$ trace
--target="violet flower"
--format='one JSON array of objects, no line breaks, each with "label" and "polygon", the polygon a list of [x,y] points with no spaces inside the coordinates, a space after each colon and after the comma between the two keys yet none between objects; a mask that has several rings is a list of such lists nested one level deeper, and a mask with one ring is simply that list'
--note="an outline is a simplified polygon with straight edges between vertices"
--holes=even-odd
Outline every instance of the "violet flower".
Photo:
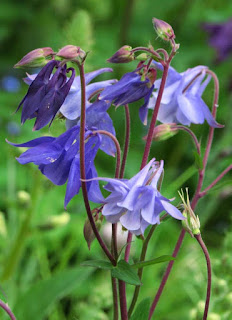
[{"label": "violet flower", "polygon": [[226,22],[222,23],[207,23],[203,24],[203,28],[208,32],[209,36],[209,45],[216,49],[217,55],[217,61],[220,62],[226,59],[232,52],[232,19],[230,19]]},{"label": "violet flower", "polygon": [[[111,119],[107,112],[108,108],[112,105],[111,104],[104,101],[97,100],[89,106],[86,111],[86,129],[91,131],[96,130],[104,130],[116,135],[112,120]],[[111,138],[105,135],[101,135],[101,143],[99,148],[107,154],[111,156],[115,156],[116,150],[115,144],[114,143]],[[66,125],[67,129],[68,129],[76,125],[80,125],[80,116],[78,119],[74,120],[66,120]]]},{"label": "violet flower", "polygon": [[150,96],[154,88],[153,81],[154,80],[147,77],[143,80],[141,79],[142,77],[138,72],[138,70],[125,74],[116,84],[105,88],[100,94],[99,99],[102,100],[111,101],[116,107],[130,103],[134,102],[143,98],[145,99],[145,105],[147,105]]},{"label": "violet flower", "polygon": [[[75,195],[78,194],[81,186],[80,173],[79,135],[80,126],[75,126],[58,137],[57,138],[46,136],[35,139],[25,143],[19,144],[9,143],[14,146],[19,147],[30,147],[27,151],[20,155],[17,159],[19,163],[24,164],[31,162],[38,166],[39,170],[50,180],[56,185],[63,185],[68,180],[64,204],[66,206]],[[92,136],[90,131],[86,131],[85,154],[86,178],[91,179],[97,177],[97,173],[94,164],[94,159],[99,148],[101,141],[100,137],[97,135]],[[102,203],[104,199],[99,188],[98,182],[96,180],[92,180],[87,183],[88,196],[90,200],[97,203]]]},{"label": "violet flower", "polygon": [[[207,106],[201,97],[211,78],[211,76],[206,74],[207,66],[198,66],[194,68],[189,69],[182,73],[178,73],[174,68],[170,67],[169,70],[167,79],[157,119],[163,123],[180,123],[188,126],[192,123],[197,124],[201,124],[206,120],[210,126],[217,128],[222,127],[221,125],[216,122]],[[147,109],[154,109],[161,81],[161,79],[155,81],[155,88],[156,90],[149,102]],[[142,107],[140,111],[143,116],[140,120],[144,121],[147,117],[148,110],[146,110]],[[162,70],[163,68],[160,64],[155,62],[157,67]]]},{"label": "violet flower", "polygon": [[120,222],[125,228],[134,234],[137,235],[143,234],[146,228],[150,225],[159,224],[160,222],[159,216],[162,211],[166,211],[170,215],[175,218],[181,220],[186,219],[177,208],[171,204],[169,199],[163,197],[157,188],[158,181],[163,170],[163,161],[160,162],[160,166],[158,167],[153,158],[139,173],[129,180],[122,179],[96,178],[96,180],[103,180],[109,182],[104,188],[112,193],[106,198],[102,213],[110,223],[115,223]]},{"label": "violet flower", "polygon": [[[65,99],[70,89],[75,77],[75,70],[72,68],[67,69],[67,65],[61,66],[58,61],[52,60],[43,67],[39,73],[34,79],[31,83],[27,93],[23,99],[18,106],[17,111],[18,111],[22,105],[22,113],[21,120],[22,124],[28,119],[36,118],[35,124],[33,130],[39,130],[50,122],[50,125],[59,110]],[[70,70],[72,73],[71,77],[67,81],[67,77],[66,75]],[[52,73],[55,68],[57,69],[53,76]]]}]

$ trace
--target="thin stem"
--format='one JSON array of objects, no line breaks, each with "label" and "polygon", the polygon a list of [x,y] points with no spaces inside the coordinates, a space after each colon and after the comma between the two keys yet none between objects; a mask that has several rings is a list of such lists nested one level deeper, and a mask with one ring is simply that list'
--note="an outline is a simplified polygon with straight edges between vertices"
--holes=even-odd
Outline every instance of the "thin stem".
[{"label": "thin stem", "polygon": [[6,312],[9,316],[11,320],[16,320],[16,318],[11,310],[8,305],[1,300],[0,301],[0,307],[6,311]]},{"label": "thin stem", "polygon": [[[207,164],[208,158],[212,143],[214,132],[214,128],[210,127],[208,139],[206,149],[203,160],[203,169],[199,171],[199,175],[198,182],[195,194],[192,200],[191,205],[192,209],[194,210],[200,198],[201,190],[204,178],[206,166]],[[150,310],[150,315],[151,315],[149,319],[150,320],[152,315],[154,312],[161,295],[168,278],[173,266],[174,262],[175,261],[170,261],[163,277],[159,288],[155,297],[154,301]],[[212,113],[213,117],[216,118],[216,109],[218,104],[219,90],[219,82],[217,77],[215,73],[210,70],[207,69],[206,72],[212,76],[214,80],[214,95]],[[176,246],[174,250],[173,255],[177,256],[184,238],[186,231],[183,229],[180,234],[179,238],[178,238]]]},{"label": "thin stem", "polygon": [[162,48],[160,48],[155,51],[158,53],[162,53],[164,56],[165,61],[167,61],[169,57],[167,51],[164,49]]},{"label": "thin stem", "polygon": [[[157,52],[150,48],[144,47],[137,47],[133,49],[132,48],[131,52],[144,51],[149,53],[155,56],[160,59],[161,59],[161,57]],[[162,63],[163,61],[161,60],[160,62]]]},{"label": "thin stem", "polygon": [[112,287],[113,299],[113,320],[118,320],[118,297],[117,282],[116,278],[111,277],[113,278],[111,278],[112,283]]},{"label": "thin stem", "polygon": [[195,235],[195,237],[200,245],[204,253],[206,259],[207,267],[207,291],[206,296],[205,307],[204,311],[203,320],[206,320],[207,318],[208,311],[209,307],[211,291],[212,276],[211,269],[211,263],[209,253],[205,244],[201,236],[201,234],[197,234],[199,235]]},{"label": "thin stem", "polygon": [[[154,312],[159,300],[170,273],[174,263],[174,260],[170,261],[165,272],[158,290],[154,300],[150,309],[149,316],[148,320],[150,320]],[[185,235],[186,232],[183,228],[178,239],[177,243],[173,252],[172,257],[176,257],[179,251]]]},{"label": "thin stem", "polygon": [[121,157],[121,152],[120,145],[117,139],[114,135],[107,131],[103,130],[96,130],[91,133],[96,134],[102,134],[107,136],[111,138],[115,144],[116,149],[117,153],[117,158],[115,174],[115,178],[118,178],[119,176],[120,167]]},{"label": "thin stem", "polygon": [[125,141],[124,145],[123,156],[120,171],[120,178],[123,178],[124,174],[127,157],[129,148],[130,138],[130,113],[128,104],[127,103],[124,107],[125,111]]},{"label": "thin stem", "polygon": [[158,95],[154,109],[150,125],[147,137],[142,161],[140,171],[146,165],[149,155],[152,142],[152,138],[154,129],[156,122],[161,101],[168,73],[168,70],[170,62],[168,62],[168,63],[164,65],[164,68],[161,83],[159,90]]},{"label": "thin stem", "polygon": [[[145,261],[145,259],[149,242],[153,234],[155,229],[156,229],[157,225],[153,225],[150,230],[145,240],[144,240],[142,249],[139,262],[141,262]],[[130,315],[131,316],[138,298],[141,286],[136,286],[134,292],[131,304],[129,308],[128,315],[130,319]],[[138,273],[139,278],[142,279],[143,269],[144,268],[139,268]]]},{"label": "thin stem", "polygon": [[232,168],[232,165],[228,166],[213,182],[205,189],[202,192],[201,191],[199,196],[202,197],[212,188],[228,173]]},{"label": "thin stem", "polygon": [[175,125],[177,126],[173,126],[170,128],[175,129],[182,130],[187,132],[190,135],[195,146],[199,155],[201,154],[200,145],[196,136],[193,132],[192,130],[187,127],[180,125]]},{"label": "thin stem", "polygon": [[121,280],[119,280],[119,291],[120,303],[121,319],[122,320],[128,320],[127,308],[126,293],[125,286],[125,282]]},{"label": "thin stem", "polygon": [[114,266],[116,265],[116,262],[114,258],[105,244],[100,235],[95,224],[95,222],[92,215],[90,206],[88,198],[87,185],[86,187],[85,160],[85,131],[86,101],[85,78],[84,69],[84,65],[82,64],[78,64],[79,69],[80,73],[81,87],[81,112],[80,135],[80,171],[82,190],[84,202],[86,210],[91,226],[96,237],[99,243],[106,255]]}]

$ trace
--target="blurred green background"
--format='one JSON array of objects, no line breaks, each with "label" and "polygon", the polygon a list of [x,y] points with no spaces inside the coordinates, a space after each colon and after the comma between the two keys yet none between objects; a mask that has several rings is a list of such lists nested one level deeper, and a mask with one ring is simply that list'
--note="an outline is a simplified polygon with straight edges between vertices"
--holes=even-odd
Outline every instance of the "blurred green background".
[{"label": "blurred green background", "polygon": [[[152,26],[152,16],[164,20],[171,24],[176,33],[176,42],[180,44],[179,52],[171,64],[180,72],[197,65],[208,65],[218,76],[221,86],[218,114],[218,122],[225,124],[225,128],[216,130],[214,142],[207,169],[206,186],[231,163],[232,157],[231,135],[232,123],[231,109],[232,97],[232,53],[223,63],[215,63],[216,51],[208,45],[208,37],[201,24],[207,22],[226,22],[232,16],[232,1],[192,0],[161,1],[153,0],[39,0],[2,0],[0,4],[0,40],[1,48],[0,71],[0,123],[1,141],[0,178],[0,298],[9,303],[19,320],[41,320],[86,319],[99,320],[112,319],[112,304],[109,272],[79,266],[81,261],[104,258],[96,240],[89,251],[83,237],[83,227],[86,216],[81,196],[76,196],[64,213],[63,202],[66,186],[57,187],[40,174],[34,165],[20,165],[15,159],[21,151],[6,144],[5,139],[15,142],[23,142],[38,137],[41,133],[32,132],[33,121],[20,126],[20,113],[13,114],[28,88],[21,79],[26,72],[13,69],[13,65],[28,52],[36,48],[50,46],[55,51],[67,44],[77,45],[90,52],[86,62],[86,70],[90,71],[110,65],[105,61],[121,46],[127,44],[132,46],[147,45],[150,40],[155,49],[166,45],[157,38]],[[232,193],[231,174],[229,174],[198,205],[196,211],[202,223],[202,235],[208,247],[213,262],[213,286],[209,320],[232,319],[232,281],[231,277],[232,263],[231,253],[232,247],[231,207]],[[202,302],[205,298],[206,286],[206,269],[203,254],[194,239],[187,235],[156,312],[156,318],[161,320],[188,319],[196,320],[202,318]],[[177,189],[188,186],[192,196],[197,180],[192,143],[185,133],[181,132],[170,140],[153,143],[151,156],[165,160],[165,177],[162,189],[164,196],[171,197],[176,196],[175,204],[179,203]],[[148,253],[148,259],[165,254],[171,254],[181,229],[181,224],[170,219],[158,227],[152,239]],[[130,177],[138,171],[144,147],[143,137],[148,129],[142,125],[138,117],[139,103],[130,106],[132,119],[132,132],[130,152],[126,169],[126,178]],[[145,269],[139,301],[146,297],[153,298],[165,267],[165,263]],[[99,151],[96,161],[96,166],[100,176],[113,176],[115,161]],[[124,130],[124,109],[110,110],[119,140],[123,146]],[[63,131],[65,126],[63,121],[57,119],[50,129],[44,128],[41,134],[57,135]],[[103,78],[120,77],[125,71],[132,71],[136,64],[114,66],[114,74]],[[204,148],[209,126],[205,125],[191,127],[202,142]],[[136,238],[132,245],[132,257],[136,262],[139,257],[138,251],[143,243]],[[210,107],[213,97],[213,84],[210,84],[203,97]],[[128,285],[128,303],[134,287]],[[7,319],[6,315],[0,310],[0,319]]]}]

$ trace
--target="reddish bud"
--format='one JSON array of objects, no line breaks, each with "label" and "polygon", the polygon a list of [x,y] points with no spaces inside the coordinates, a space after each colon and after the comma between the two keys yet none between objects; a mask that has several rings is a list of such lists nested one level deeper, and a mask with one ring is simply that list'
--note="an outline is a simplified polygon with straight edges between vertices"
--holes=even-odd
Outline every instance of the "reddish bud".
[{"label": "reddish bud", "polygon": [[79,47],[72,45],[68,45],[60,49],[56,55],[62,58],[67,59],[74,59],[78,57],[84,58],[85,56],[85,52]]},{"label": "reddish bud", "polygon": [[42,67],[46,65],[49,61],[51,59],[45,59],[47,58],[51,58],[54,53],[52,49],[53,48],[47,47],[43,48],[39,48],[34,50],[30,52],[21,59],[14,67],[17,68],[37,67]]},{"label": "reddish bud", "polygon": [[134,52],[132,52],[132,47],[126,45],[122,47],[112,56],[112,57],[107,60],[108,62],[113,63],[127,63],[133,61],[135,59]]},{"label": "reddish bud", "polygon": [[171,26],[167,23],[165,21],[154,18],[152,19],[153,25],[153,26],[159,37],[166,41],[171,41],[169,40],[175,39],[175,35],[173,30]]},{"label": "reddish bud", "polygon": [[[175,135],[178,131],[178,129],[177,128],[173,128],[172,126],[177,124],[163,124],[156,126],[153,132],[153,136],[152,137],[153,140],[158,141],[166,140],[170,138]],[[147,140],[147,136],[146,136],[142,139]]]}]

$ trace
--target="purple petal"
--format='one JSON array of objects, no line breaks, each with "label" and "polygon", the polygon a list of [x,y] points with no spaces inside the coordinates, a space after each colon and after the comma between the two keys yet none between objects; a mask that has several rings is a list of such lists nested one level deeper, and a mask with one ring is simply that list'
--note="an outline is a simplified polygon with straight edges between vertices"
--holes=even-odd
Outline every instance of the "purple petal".
[{"label": "purple petal", "polygon": [[169,202],[164,200],[160,200],[161,203],[165,211],[173,217],[179,220],[183,220],[186,219],[178,209]]},{"label": "purple petal", "polygon": [[201,125],[204,121],[204,115],[202,110],[199,105],[199,100],[201,100],[201,98],[195,97],[189,94],[184,95],[183,93],[182,95],[178,95],[177,99],[180,110],[181,110],[187,119],[193,123],[198,124],[200,123]]},{"label": "purple petal", "polygon": [[136,230],[140,229],[141,224],[140,217],[140,212],[139,210],[135,211],[137,210],[133,211],[128,211],[120,218],[120,222],[124,227],[130,231]]},{"label": "purple petal", "polygon": [[68,177],[68,181],[66,191],[64,204],[65,208],[66,208],[71,199],[77,194],[78,194],[81,186],[80,173],[80,161],[79,157],[76,156],[73,160],[71,165]]},{"label": "purple petal", "polygon": [[44,136],[46,137],[42,137],[31,140],[25,143],[19,144],[17,144],[10,142],[7,140],[5,141],[11,145],[18,147],[35,147],[41,144],[52,142],[56,139],[56,138],[48,136]]}]

